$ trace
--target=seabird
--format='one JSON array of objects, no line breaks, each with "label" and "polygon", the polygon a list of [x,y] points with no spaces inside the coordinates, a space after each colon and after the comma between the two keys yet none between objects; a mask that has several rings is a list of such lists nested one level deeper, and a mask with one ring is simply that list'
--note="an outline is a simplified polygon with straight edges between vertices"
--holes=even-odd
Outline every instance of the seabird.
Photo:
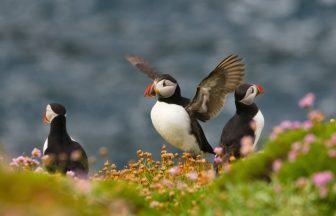
[{"label": "seabird", "polygon": [[220,145],[223,149],[226,157],[226,162],[228,162],[230,156],[235,156],[233,157],[238,158],[242,156],[240,151],[241,149],[241,142],[242,138],[246,137],[250,137],[253,143],[252,145],[252,149],[255,149],[257,145],[259,139],[264,126],[264,118],[262,113],[258,107],[255,103],[255,98],[264,92],[263,88],[260,85],[248,84],[245,83],[238,86],[235,91],[234,98],[235,96],[236,113],[227,123],[223,129],[221,137]]},{"label": "seabird", "polygon": [[155,129],[162,137],[165,141],[183,151],[191,153],[194,156],[206,153],[214,154],[213,149],[207,140],[198,120],[205,122],[219,115],[225,103],[228,94],[234,91],[236,87],[240,84],[244,76],[244,65],[239,57],[235,55],[230,55],[222,61],[218,65],[198,86],[194,98],[191,100],[182,96],[180,87],[176,79],[168,74],[161,74],[142,58],[137,56],[127,56],[126,59],[150,78],[154,81],[145,89],[145,97],[157,96],[157,101],[151,111],[151,119]]},{"label": "seabird", "polygon": [[64,106],[60,104],[56,103],[51,103],[46,106],[46,110],[43,116],[43,122],[50,125],[50,131],[47,139],[44,144],[43,151],[43,155],[48,157],[46,167],[49,172],[60,172],[64,174],[68,171],[72,171],[78,177],[86,177],[89,169],[87,156],[84,150],[80,144],[71,138],[68,134],[66,126],[66,110]]}]

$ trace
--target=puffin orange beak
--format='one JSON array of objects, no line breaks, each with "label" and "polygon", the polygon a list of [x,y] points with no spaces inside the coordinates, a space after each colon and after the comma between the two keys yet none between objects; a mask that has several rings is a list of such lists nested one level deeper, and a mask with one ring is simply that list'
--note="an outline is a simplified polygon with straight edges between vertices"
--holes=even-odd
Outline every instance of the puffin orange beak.
[{"label": "puffin orange beak", "polygon": [[264,90],[262,86],[258,85],[257,84],[257,88],[258,92],[257,95],[263,94],[264,92]]},{"label": "puffin orange beak", "polygon": [[145,97],[149,97],[156,96],[157,94],[156,90],[155,89],[155,84],[153,83],[149,85],[148,85],[145,90],[144,95],[145,93]]},{"label": "puffin orange beak", "polygon": [[42,118],[42,120],[44,124],[48,124],[49,122],[46,116],[46,112],[44,112]]}]

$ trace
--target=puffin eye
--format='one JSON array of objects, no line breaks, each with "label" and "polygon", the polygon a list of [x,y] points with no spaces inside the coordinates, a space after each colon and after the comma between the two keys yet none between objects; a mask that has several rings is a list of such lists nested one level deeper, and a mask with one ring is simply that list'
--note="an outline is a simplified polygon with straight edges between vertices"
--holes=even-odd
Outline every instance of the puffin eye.
[{"label": "puffin eye", "polygon": [[165,79],[163,82],[163,87],[167,86],[166,85]]},{"label": "puffin eye", "polygon": [[164,86],[175,86],[176,84],[169,80],[165,80],[164,82]]},{"label": "puffin eye", "polygon": [[253,95],[254,91],[254,88],[251,88],[251,92]]}]

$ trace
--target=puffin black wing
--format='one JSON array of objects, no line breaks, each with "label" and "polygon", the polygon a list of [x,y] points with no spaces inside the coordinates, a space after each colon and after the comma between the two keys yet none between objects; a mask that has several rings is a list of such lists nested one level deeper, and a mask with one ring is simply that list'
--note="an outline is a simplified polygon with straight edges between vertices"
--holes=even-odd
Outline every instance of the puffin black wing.
[{"label": "puffin black wing", "polygon": [[241,58],[236,55],[230,55],[221,62],[197,87],[197,91],[193,99],[190,103],[186,108],[190,115],[195,117],[200,120],[204,122],[211,119],[215,117],[219,114],[223,107],[225,103],[228,94],[234,91],[235,89],[241,82],[243,80],[245,67],[243,63]]},{"label": "puffin black wing", "polygon": [[195,136],[198,143],[201,151],[208,153],[214,154],[213,148],[212,147],[208,142],[202,129],[200,125],[196,119],[191,119],[191,128],[192,132]]},{"label": "puffin black wing", "polygon": [[124,57],[129,61],[127,62],[129,62],[134,66],[144,73],[153,80],[159,76],[161,74],[144,59],[140,57],[132,55],[128,55]]},{"label": "puffin black wing", "polygon": [[[191,131],[192,133],[195,137],[198,143],[201,150],[201,151],[209,153],[214,154],[212,146],[209,143],[205,135],[201,126],[197,120],[196,118],[191,118]],[[179,101],[179,105],[181,105],[184,107],[186,107],[190,102],[190,100],[186,98],[181,97],[181,98]]]}]

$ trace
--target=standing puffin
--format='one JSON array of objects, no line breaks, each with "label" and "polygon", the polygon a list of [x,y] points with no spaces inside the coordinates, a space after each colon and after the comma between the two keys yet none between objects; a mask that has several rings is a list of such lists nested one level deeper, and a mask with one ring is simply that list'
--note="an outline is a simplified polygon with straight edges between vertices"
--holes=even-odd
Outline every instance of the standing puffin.
[{"label": "standing puffin", "polygon": [[194,156],[206,153],[214,154],[212,146],[208,142],[200,125],[198,120],[205,122],[217,116],[221,111],[226,100],[227,95],[235,89],[239,85],[243,78],[244,74],[244,65],[239,57],[235,55],[231,55],[225,59],[198,85],[196,93],[194,97],[191,101],[186,98],[181,96],[181,90],[176,80],[171,76],[167,74],[161,74],[152,67],[145,60],[140,57],[134,56],[126,56],[127,60],[133,65],[149,76],[154,81],[145,89],[145,97],[157,96],[157,101],[151,111],[151,119],[155,129],[162,136],[165,141],[183,151],[191,153]]},{"label": "standing puffin", "polygon": [[260,110],[254,102],[256,97],[264,92],[263,88],[258,85],[246,84],[242,84],[237,87],[234,95],[235,97],[236,113],[228,122],[225,126],[222,132],[220,144],[224,151],[226,157],[226,161],[229,162],[229,157],[233,155],[237,158],[241,157],[240,149],[241,147],[241,141],[243,137],[251,137],[253,141],[253,148],[254,150],[259,139],[264,126],[264,119],[263,115]]},{"label": "standing puffin", "polygon": [[50,131],[47,139],[44,144],[43,151],[43,155],[48,157],[49,159],[46,165],[47,170],[50,172],[60,172],[64,174],[68,171],[72,171],[78,177],[86,177],[88,173],[88,161],[87,156],[84,150],[81,145],[72,139],[68,134],[66,127],[66,110],[64,106],[60,104],[55,103],[51,103],[46,106],[46,110],[43,116],[43,122],[50,125]]}]

